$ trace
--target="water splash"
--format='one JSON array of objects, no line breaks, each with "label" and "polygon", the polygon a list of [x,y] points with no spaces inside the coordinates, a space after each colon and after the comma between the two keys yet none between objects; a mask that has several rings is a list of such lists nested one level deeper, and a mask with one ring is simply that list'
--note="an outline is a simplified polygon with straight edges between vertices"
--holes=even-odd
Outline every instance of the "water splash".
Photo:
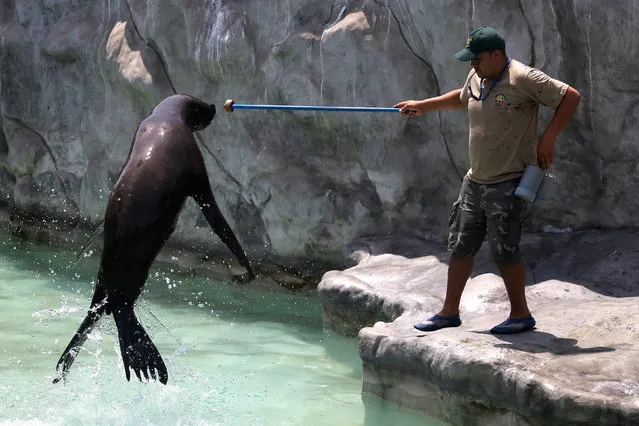
[{"label": "water splash", "polygon": [[[135,309],[164,357],[170,376],[168,386],[153,382],[126,381],[119,353],[119,344],[113,320],[106,316],[92,332],[65,383],[52,384],[56,362],[90,302],[88,291],[93,285],[88,280],[78,283],[60,269],[56,284],[45,274],[51,264],[45,262],[39,267],[28,264],[30,270],[17,269],[31,254],[21,249],[16,253],[8,248],[0,256],[0,289],[6,289],[0,299],[0,310],[5,315],[0,325],[3,344],[0,350],[0,419],[6,424],[214,424],[234,425],[257,424],[362,424],[364,417],[361,389],[361,362],[357,355],[357,341],[347,338],[337,344],[325,345],[319,304],[315,296],[257,291],[194,277],[184,277],[164,272],[152,275],[147,283],[148,292]],[[431,424],[426,416],[386,409],[385,404],[382,424],[425,425]],[[53,267],[74,258],[73,252],[56,258],[50,253]],[[164,277],[184,283],[174,290],[166,289]],[[214,312],[189,305],[184,300],[215,306]],[[80,286],[85,290],[80,296],[75,293]],[[40,273],[43,278],[33,279],[34,272]],[[34,319],[41,322],[40,326],[33,326]]]},{"label": "water splash", "polygon": [[[86,307],[76,306],[69,306],[69,296],[63,295],[60,299],[60,307],[55,309],[46,309],[38,311],[32,313],[32,317],[40,319],[45,318],[57,317],[62,316],[66,317],[75,312],[83,311]],[[81,302],[78,298],[74,298],[72,302],[80,304]],[[38,325],[40,322],[38,320]]]}]

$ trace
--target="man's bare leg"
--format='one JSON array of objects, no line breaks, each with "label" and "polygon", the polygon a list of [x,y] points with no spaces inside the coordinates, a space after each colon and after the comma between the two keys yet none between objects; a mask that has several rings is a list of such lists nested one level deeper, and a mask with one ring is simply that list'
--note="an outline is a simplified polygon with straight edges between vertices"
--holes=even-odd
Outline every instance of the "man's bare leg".
[{"label": "man's bare leg", "polygon": [[525,293],[525,267],[522,261],[516,264],[503,264],[499,266],[506,288],[511,305],[511,310],[509,318],[491,329],[490,332],[494,334],[513,334],[523,332],[532,329],[536,326],[536,322],[530,313],[527,304]]},{"label": "man's bare leg", "polygon": [[510,318],[517,319],[527,318],[530,314],[527,304],[525,293],[525,286],[526,272],[524,262],[520,262],[516,264],[505,264],[499,265],[500,272],[504,281],[511,306]]},{"label": "man's bare leg", "polygon": [[474,264],[474,256],[470,256],[460,257],[451,255],[449,264],[446,296],[443,308],[438,314],[446,317],[456,315],[459,311],[459,307],[462,294],[466,284],[472,272]]},{"label": "man's bare leg", "polygon": [[474,263],[474,256],[469,256],[465,257],[451,256],[449,266],[448,273],[446,297],[443,308],[439,313],[425,321],[419,323],[414,326],[417,330],[428,332],[450,327],[456,327],[461,325],[461,321],[459,317],[459,308],[461,296],[467,281],[472,271]]}]

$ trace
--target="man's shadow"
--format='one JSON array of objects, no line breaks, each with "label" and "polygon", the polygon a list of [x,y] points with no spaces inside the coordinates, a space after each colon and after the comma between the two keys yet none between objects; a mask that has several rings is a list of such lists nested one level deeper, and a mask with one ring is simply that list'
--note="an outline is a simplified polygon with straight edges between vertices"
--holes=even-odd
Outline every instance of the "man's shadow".
[{"label": "man's shadow", "polygon": [[488,331],[474,331],[474,333],[481,334],[490,334],[505,343],[500,343],[493,345],[497,348],[511,349],[531,353],[551,353],[555,355],[564,355],[591,354],[616,351],[615,347],[604,347],[600,346],[587,348],[577,346],[578,340],[570,338],[562,338],[546,332],[542,332],[534,329],[530,331],[518,334],[503,335],[501,334],[492,334]]}]

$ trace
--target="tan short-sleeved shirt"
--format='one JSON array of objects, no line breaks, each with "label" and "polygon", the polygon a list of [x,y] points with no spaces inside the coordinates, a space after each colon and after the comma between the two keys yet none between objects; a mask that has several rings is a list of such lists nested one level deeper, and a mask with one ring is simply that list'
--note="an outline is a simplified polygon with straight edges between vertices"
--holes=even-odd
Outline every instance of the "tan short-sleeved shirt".
[{"label": "tan short-sleeved shirt", "polygon": [[[470,123],[469,144],[470,169],[468,173],[471,180],[484,184],[497,183],[521,176],[528,163],[537,165],[538,120],[539,106],[541,104],[554,109],[558,106],[567,90],[569,85],[549,77],[541,71],[523,64],[512,59],[510,65],[482,103],[469,95],[469,84],[474,95],[479,98],[481,80],[472,69],[460,94],[461,103],[468,106]],[[488,79],[484,80],[484,96],[492,84],[493,80]]]}]

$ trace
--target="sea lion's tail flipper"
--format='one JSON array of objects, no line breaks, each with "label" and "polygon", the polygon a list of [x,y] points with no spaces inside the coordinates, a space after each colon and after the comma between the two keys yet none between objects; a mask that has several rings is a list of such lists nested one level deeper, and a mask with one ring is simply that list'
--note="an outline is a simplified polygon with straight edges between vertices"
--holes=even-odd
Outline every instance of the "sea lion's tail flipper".
[{"label": "sea lion's tail flipper", "polygon": [[126,377],[130,382],[130,369],[134,371],[139,380],[142,380],[141,372],[147,380],[150,378],[157,380],[166,385],[168,379],[168,372],[159,351],[153,343],[150,338],[137,319],[131,306],[114,308],[113,314],[118,331],[122,360],[123,360]]},{"label": "sea lion's tail flipper", "polygon": [[81,347],[87,339],[89,334],[93,329],[95,325],[104,313],[107,306],[106,297],[106,293],[102,284],[100,275],[97,282],[91,306],[85,318],[58,361],[56,368],[58,375],[52,383],[56,383],[63,379],[67,376],[71,366],[78,354]]},{"label": "sea lion's tail flipper", "polygon": [[223,216],[214,199],[208,180],[207,183],[202,191],[193,197],[200,207],[207,221],[214,231],[235,256],[243,267],[247,269],[251,279],[255,279],[255,274],[244,251],[232,230]]}]

